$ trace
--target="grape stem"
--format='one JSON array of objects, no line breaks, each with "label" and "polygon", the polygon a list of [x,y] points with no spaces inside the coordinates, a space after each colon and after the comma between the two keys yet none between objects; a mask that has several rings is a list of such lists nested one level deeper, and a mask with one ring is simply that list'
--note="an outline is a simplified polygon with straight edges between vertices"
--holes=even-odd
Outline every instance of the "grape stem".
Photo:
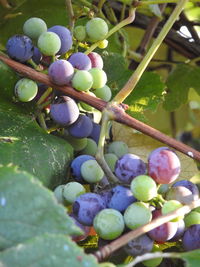
[{"label": "grape stem", "polygon": [[69,13],[69,29],[71,32],[72,34],[73,32],[75,22],[75,18],[73,9],[72,5],[71,0],[67,0],[65,1],[67,16]]},{"label": "grape stem", "polygon": [[179,216],[182,216],[188,213],[193,209],[200,206],[200,199],[194,201],[187,205],[185,205],[178,209],[165,215],[163,215],[142,226],[123,235],[109,244],[103,247],[99,250],[94,253],[94,254],[98,260],[99,261],[104,260],[102,259],[106,258],[112,253],[129,242],[130,241],[142,235],[167,222]]},{"label": "grape stem", "polygon": [[[130,8],[129,12],[129,16],[118,24],[111,29],[107,34],[104,39],[105,39],[109,38],[112,34],[118,31],[123,27],[133,22],[135,18],[135,10],[137,9],[133,8]],[[89,54],[91,52],[97,47],[98,47],[98,46],[101,41],[99,41],[95,43],[89,48],[85,51],[85,54]]]},{"label": "grape stem", "polygon": [[[143,8],[144,6],[156,4],[174,3],[178,3],[178,0],[151,0],[147,1],[136,1],[132,4],[138,8],[141,8],[139,7]],[[189,0],[189,2],[195,3],[200,2],[200,0]]]},{"label": "grape stem", "polygon": [[140,63],[135,71],[125,85],[114,98],[111,102],[121,103],[129,96],[137,84],[145,70],[147,66],[155,54],[157,50],[166,36],[168,32],[169,32],[175,21],[176,21],[188,0],[180,0],[176,7],[172,13],[164,26],[158,36],[155,40],[152,45],[143,59]]},{"label": "grape stem", "polygon": [[47,97],[51,94],[53,89],[50,87],[47,88],[47,89],[41,96],[37,102],[37,106],[38,105],[42,104]]},{"label": "grape stem", "polygon": [[69,86],[60,86],[53,83],[49,78],[49,76],[43,73],[35,71],[35,70],[25,65],[8,58],[0,53],[0,60],[2,61],[13,69],[18,73],[26,77],[36,81],[40,83],[43,83],[62,92],[66,95],[73,98],[86,103],[92,106],[101,111],[102,111],[106,108],[112,109],[114,115],[113,119],[120,123],[124,124],[145,134],[179,151],[196,160],[200,161],[200,152],[166,135],[152,127],[148,126],[149,125],[143,123],[128,115],[119,105],[110,103],[109,108],[106,102],[96,97],[94,97],[86,93],[75,90]]}]

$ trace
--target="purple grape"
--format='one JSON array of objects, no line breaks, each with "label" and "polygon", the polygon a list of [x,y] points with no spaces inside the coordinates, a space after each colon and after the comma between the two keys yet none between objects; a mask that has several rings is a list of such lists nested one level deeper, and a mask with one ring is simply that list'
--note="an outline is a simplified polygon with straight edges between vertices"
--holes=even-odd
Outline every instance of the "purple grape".
[{"label": "purple grape", "polygon": [[55,102],[56,103],[51,104],[50,107],[50,115],[53,120],[58,124],[64,126],[65,126],[69,125],[73,123],[77,120],[79,115],[79,111],[78,107],[76,103],[72,98],[66,96],[62,96],[58,98],[57,98]]},{"label": "purple grape", "polygon": [[93,121],[93,126],[92,131],[88,137],[92,138],[98,145],[98,143],[101,129],[101,126],[98,124],[94,122]]},{"label": "purple grape", "polygon": [[84,180],[81,174],[81,166],[85,161],[90,160],[95,158],[89,155],[81,155],[77,157],[72,161],[71,166],[71,168],[72,174],[76,181],[80,182],[84,182]]},{"label": "purple grape", "polygon": [[[149,237],[154,240],[160,243],[162,243],[166,241],[171,239],[176,234],[178,227],[178,226],[177,222],[168,222],[159,226],[148,232]],[[154,219],[162,215],[161,210],[156,210],[152,212],[153,218]]]},{"label": "purple grape", "polygon": [[126,208],[131,204],[136,201],[137,201],[135,197],[133,195],[130,189],[126,187],[118,185],[116,187],[112,188],[111,192],[112,196],[108,202],[107,206],[108,208],[112,208],[117,210],[121,212],[125,211]]},{"label": "purple grape", "polygon": [[145,234],[144,234],[128,242],[126,246],[124,246],[124,249],[127,254],[135,257],[136,256],[144,254],[150,252],[152,250],[154,241]]},{"label": "purple grape", "polygon": [[180,161],[176,154],[171,150],[167,147],[159,147],[151,152],[148,159],[148,174],[158,183],[163,184],[167,184],[171,183],[177,179],[180,173]]},{"label": "purple grape", "polygon": [[185,187],[191,191],[194,197],[194,200],[197,200],[199,197],[199,190],[197,186],[193,183],[191,181],[185,180],[182,180],[178,181],[172,185],[172,187],[181,186]]},{"label": "purple grape", "polygon": [[80,114],[78,118],[73,124],[68,127],[68,131],[71,136],[78,138],[83,138],[87,137],[91,134],[93,125],[91,120],[88,116],[81,114]]},{"label": "purple grape", "polygon": [[182,239],[183,247],[186,251],[192,251],[190,250],[200,249],[200,224],[193,224],[195,225],[191,225],[185,232]]},{"label": "purple grape", "polygon": [[11,58],[17,61],[21,62],[25,62],[31,58],[32,58],[34,51],[34,47],[30,38],[24,35],[14,35],[8,40],[6,45],[7,53],[9,56]]},{"label": "purple grape", "polygon": [[80,223],[87,226],[92,226],[94,217],[95,217],[98,212],[105,208],[105,204],[100,195],[99,195],[95,193],[87,193],[80,195],[75,201],[73,204],[73,212]]},{"label": "purple grape", "polygon": [[115,173],[118,179],[123,182],[130,184],[131,182],[135,177],[146,173],[146,164],[137,156],[133,154],[125,154],[116,162],[115,171]]},{"label": "purple grape", "polygon": [[96,68],[103,69],[103,60],[101,56],[97,53],[96,52],[92,52],[88,54],[89,59],[90,58],[92,66],[92,68]]},{"label": "purple grape", "polygon": [[56,53],[59,55],[61,55],[65,53],[70,50],[70,49],[72,46],[73,40],[72,42],[72,37],[71,32],[65,27],[60,25],[56,25],[48,29],[48,31],[56,33],[59,37],[61,41],[61,47],[59,51]]},{"label": "purple grape", "polygon": [[173,237],[173,238],[167,241],[171,242],[175,242],[179,240],[181,238],[182,238],[183,235],[185,230],[185,224],[184,220],[180,220],[177,222],[178,226],[176,233]]},{"label": "purple grape", "polygon": [[37,47],[34,47],[34,50],[32,58],[35,63],[38,64],[39,64],[42,58],[42,55],[40,51]]},{"label": "purple grape", "polygon": [[72,212],[71,214],[68,215],[73,219],[73,220],[76,225],[77,226],[83,231],[83,235],[79,236],[72,236],[72,240],[76,242],[82,241],[82,240],[86,239],[89,234],[90,230],[90,227],[88,226],[84,226],[83,224],[79,223],[76,217]]},{"label": "purple grape", "polygon": [[187,204],[193,201],[194,201],[194,196],[191,191],[187,188],[183,186],[174,186],[176,187],[171,187],[167,193],[166,194],[165,199],[168,200],[176,200],[183,204]]},{"label": "purple grape", "polygon": [[75,68],[79,70],[87,70],[91,69],[91,61],[89,57],[85,54],[81,52],[78,52],[73,54],[69,57],[68,61],[72,64],[72,66]]},{"label": "purple grape", "polygon": [[74,73],[74,69],[70,62],[66,61],[68,60],[61,60],[63,59],[53,62],[50,66],[48,72],[50,78],[55,84],[60,85],[64,85],[69,84],[72,78]]}]

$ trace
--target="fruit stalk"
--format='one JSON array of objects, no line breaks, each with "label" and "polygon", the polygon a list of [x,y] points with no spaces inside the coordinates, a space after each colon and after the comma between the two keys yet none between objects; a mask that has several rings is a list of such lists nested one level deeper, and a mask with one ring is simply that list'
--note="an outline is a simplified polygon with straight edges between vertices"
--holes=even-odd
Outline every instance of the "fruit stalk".
[{"label": "fruit stalk", "polygon": [[147,53],[144,57],[140,64],[139,64],[137,68],[123,88],[120,90],[118,94],[114,97],[113,102],[120,103],[122,103],[131,93],[137,84],[145,70],[147,66],[155,54],[157,50],[170,30],[174,23],[177,19],[184,7],[188,0],[180,0],[173,12],[164,26],[158,36],[155,40]]}]

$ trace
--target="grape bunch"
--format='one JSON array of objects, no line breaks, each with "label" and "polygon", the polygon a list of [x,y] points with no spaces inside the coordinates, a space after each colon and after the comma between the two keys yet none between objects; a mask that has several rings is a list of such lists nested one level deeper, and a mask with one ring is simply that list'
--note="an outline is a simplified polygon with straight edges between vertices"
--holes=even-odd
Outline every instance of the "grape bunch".
[{"label": "grape bunch", "polygon": [[[70,168],[67,179],[67,183],[59,185],[54,189],[54,194],[58,202],[68,207],[71,211],[70,215],[76,224],[82,229],[84,234],[80,237],[73,236],[73,240],[77,242],[86,239],[92,228],[99,238],[108,242],[117,238],[127,231],[133,230],[150,222],[154,219],[173,211],[199,198],[199,191],[197,186],[189,180],[181,180],[180,174],[181,168],[180,160],[174,151],[167,147],[160,147],[152,151],[145,162],[139,156],[132,153],[125,142],[107,140],[104,149],[104,156],[106,163],[117,180],[115,184],[109,182],[104,170],[95,157],[97,151],[101,128],[100,124],[101,118],[94,118],[95,109],[91,106],[59,92],[55,89],[26,78],[21,76],[14,89],[16,101],[27,102],[32,101],[37,108],[43,106],[43,121],[48,127],[53,129],[52,134],[56,135],[70,143],[74,150],[74,158],[70,164]],[[75,26],[73,33],[62,25],[56,25],[49,28],[41,18],[30,18],[24,24],[23,29],[24,35],[14,35],[8,41],[6,47],[8,56],[17,61],[48,73],[49,78],[54,84],[62,86],[66,85],[71,86],[76,90],[89,94],[107,101],[111,99],[112,93],[107,83],[107,76],[103,69],[104,63],[100,54],[95,52],[85,53],[81,47],[77,51],[77,44],[84,42],[92,43],[97,42],[100,48],[105,48],[107,44],[108,25],[102,18],[93,18],[88,21],[85,26]],[[159,250],[159,244],[167,242],[179,242],[183,250],[187,251],[200,248],[200,209],[196,208],[185,216],[180,216],[154,229],[127,243],[123,249],[125,253],[134,257],[149,252]],[[163,259],[143,261],[144,266],[158,266]]]}]

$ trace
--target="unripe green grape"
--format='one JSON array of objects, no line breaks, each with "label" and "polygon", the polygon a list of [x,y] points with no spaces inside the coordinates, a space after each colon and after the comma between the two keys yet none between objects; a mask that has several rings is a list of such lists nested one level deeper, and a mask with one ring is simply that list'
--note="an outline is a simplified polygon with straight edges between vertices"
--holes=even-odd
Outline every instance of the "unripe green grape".
[{"label": "unripe green grape", "polygon": [[[147,260],[142,262],[143,265],[147,267],[155,267],[157,266],[162,262],[163,258],[159,257],[160,258],[155,258]],[[154,245],[153,250],[152,248],[152,252],[162,252],[161,249],[158,249],[160,248]]]},{"label": "unripe green grape", "polygon": [[57,186],[54,190],[54,195],[56,198],[58,202],[59,203],[63,204],[65,202],[63,197],[63,193],[64,185],[61,185]]},{"label": "unripe green grape", "polygon": [[106,85],[101,88],[96,89],[94,92],[95,95],[101,99],[103,99],[103,100],[108,102],[108,100],[109,102],[112,96],[112,93],[110,87],[109,87]]},{"label": "unripe green grape", "polygon": [[89,20],[86,25],[86,31],[90,39],[94,40],[92,41],[97,41],[105,39],[106,34],[107,36],[108,30],[108,26],[106,22],[103,19],[99,18],[94,18],[90,20]]},{"label": "unripe green grape", "polygon": [[74,29],[74,37],[79,41],[83,41],[86,37],[86,30],[85,26],[79,25],[80,26],[76,26]]},{"label": "unripe green grape", "polygon": [[36,17],[33,17],[29,19],[24,23],[23,28],[24,33],[31,38],[36,39],[43,33],[47,31],[47,26],[45,22],[41,19]]},{"label": "unripe green grape", "polygon": [[92,76],[88,71],[84,70],[78,70],[75,74],[72,79],[72,85],[76,90],[81,91],[86,91],[90,89],[92,87],[93,83],[93,78]]},{"label": "unripe green grape", "polygon": [[28,102],[34,99],[37,94],[38,90],[38,88],[37,83],[29,79],[25,78],[23,78],[16,83],[15,88],[15,94],[20,101],[24,102]]},{"label": "unripe green grape", "polygon": [[63,193],[63,198],[70,204],[72,204],[78,196],[85,193],[86,191],[84,187],[80,183],[76,182],[70,182],[65,185],[64,184]]},{"label": "unripe green grape", "polygon": [[104,39],[106,40],[103,40],[98,43],[98,47],[101,49],[105,49],[108,45],[108,40]]},{"label": "unripe green grape", "polygon": [[68,136],[64,136],[64,140],[65,139],[68,141],[75,151],[80,151],[84,149],[86,147],[87,143],[87,138],[77,138],[70,135],[66,135]]},{"label": "unripe green grape", "polygon": [[108,153],[113,153],[119,158],[123,156],[124,155],[130,153],[128,152],[129,150],[127,144],[122,141],[114,141],[110,143],[107,148]]},{"label": "unripe green grape", "polygon": [[61,45],[61,41],[59,37],[56,33],[52,32],[44,32],[39,36],[38,43],[38,47],[39,49],[44,55],[49,56],[54,56],[60,49]]},{"label": "unripe green grape", "polygon": [[91,138],[87,138],[87,143],[85,147],[81,152],[81,154],[92,155],[90,156],[95,156],[95,155],[97,151],[97,146],[96,142],[92,139]]},{"label": "unripe green grape", "polygon": [[99,164],[98,164],[96,160],[86,160],[81,166],[81,174],[85,181],[89,182],[90,183],[94,183],[98,182],[103,179],[104,175],[104,173],[102,169]]},{"label": "unripe green grape", "polygon": [[[166,201],[163,206],[161,210],[163,215],[165,215],[181,207],[182,207],[182,205],[179,201],[175,200],[168,200],[170,201]],[[184,218],[184,216],[179,216],[174,219],[170,221],[172,222],[176,222]]]},{"label": "unripe green grape", "polygon": [[157,187],[155,181],[150,177],[146,175],[141,175],[134,178],[131,183],[131,190],[135,198],[136,197],[138,200],[143,201],[148,201],[157,196]]},{"label": "unripe green grape", "polygon": [[[85,110],[88,111],[93,111],[94,109],[95,108],[90,105],[84,102],[80,102],[81,107]],[[97,96],[93,93],[89,91],[87,92],[86,93],[92,96],[96,97]]]},{"label": "unripe green grape", "polygon": [[93,77],[93,81],[92,88],[95,89],[101,88],[106,85],[107,80],[107,76],[105,72],[101,69],[97,68],[93,68],[89,70],[89,72],[92,76]]},{"label": "unripe green grape", "polygon": [[99,263],[99,267],[116,267],[116,265],[110,262],[102,262],[104,263]]},{"label": "unripe green grape", "polygon": [[184,217],[185,226],[188,228],[189,227],[194,224],[200,224],[200,213],[195,211],[192,211]]},{"label": "unripe green grape", "polygon": [[113,153],[108,153],[104,154],[105,161],[106,161],[108,165],[112,172],[114,172],[115,169],[115,165],[118,159],[118,157]]},{"label": "unripe green grape", "polygon": [[102,238],[106,240],[112,240],[118,237],[122,234],[123,231],[125,226],[122,214],[118,211],[114,209],[102,209],[95,217],[93,223],[94,228],[98,235]]}]

